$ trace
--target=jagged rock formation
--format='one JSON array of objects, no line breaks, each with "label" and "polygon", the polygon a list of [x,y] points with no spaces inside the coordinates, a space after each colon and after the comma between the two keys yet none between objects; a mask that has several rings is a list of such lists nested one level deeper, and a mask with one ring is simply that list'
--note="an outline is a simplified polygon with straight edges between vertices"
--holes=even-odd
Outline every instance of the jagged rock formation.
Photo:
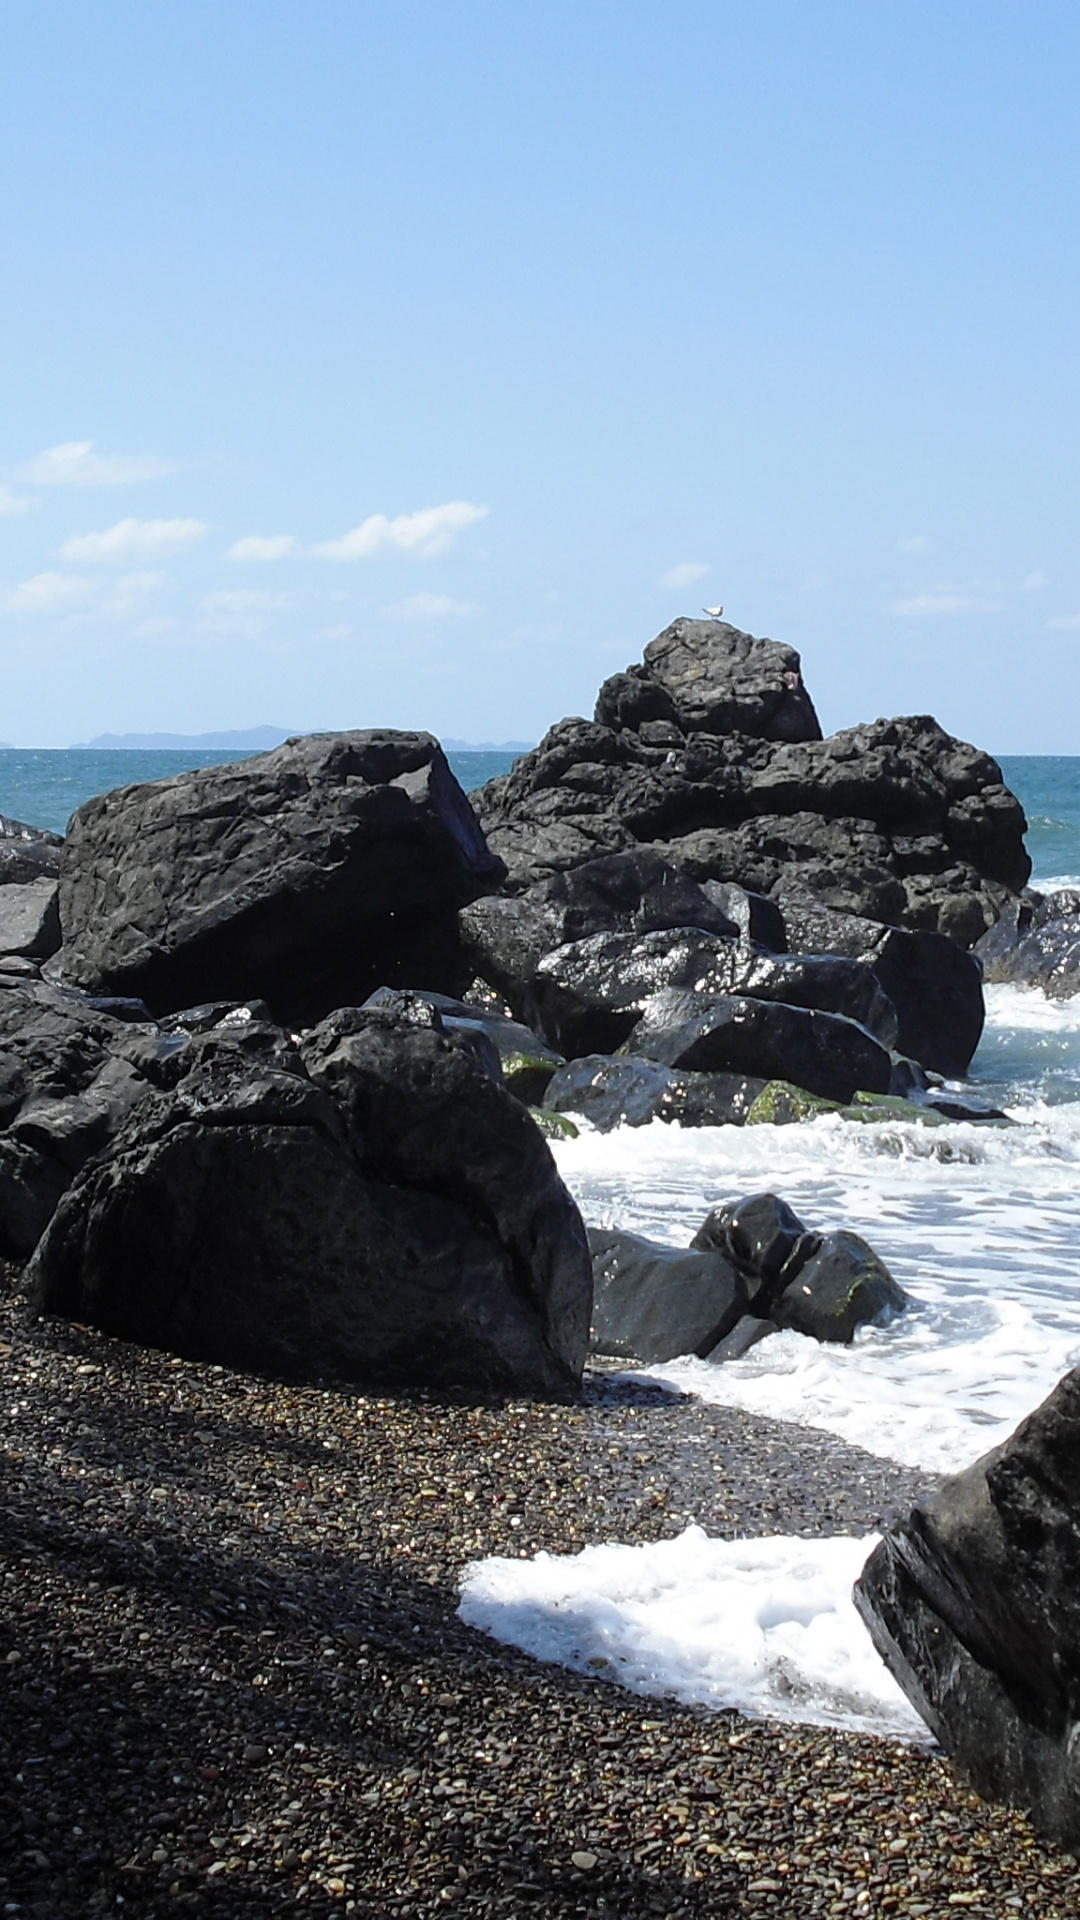
[{"label": "jagged rock formation", "polygon": [[734,882],[773,899],[830,908],[888,925],[941,932],[963,947],[974,943],[1030,876],[1023,812],[991,756],[950,736],[929,716],[876,721],[823,738],[794,650],[740,632],[722,621],[678,620],[646,648],[643,662],[603,684],[593,720],[563,719],[507,774],[472,796],[485,834],[509,870],[508,890],[518,895],[603,856],[649,847],[685,878],[697,882]]}]

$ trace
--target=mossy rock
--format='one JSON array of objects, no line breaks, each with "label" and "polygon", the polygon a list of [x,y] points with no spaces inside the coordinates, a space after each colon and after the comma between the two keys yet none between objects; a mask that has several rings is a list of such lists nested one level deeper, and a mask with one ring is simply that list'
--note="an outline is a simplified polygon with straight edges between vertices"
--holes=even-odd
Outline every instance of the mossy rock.
[{"label": "mossy rock", "polygon": [[504,1054],[501,1060],[504,1083],[508,1091],[525,1104],[534,1107],[538,1105],[557,1069],[558,1061],[547,1055],[531,1055],[521,1050]]},{"label": "mossy rock", "polygon": [[528,1111],[539,1129],[548,1139],[576,1139],[580,1137],[580,1129],[568,1116],[546,1109],[530,1106]]},{"label": "mossy rock", "polygon": [[824,1113],[842,1113],[845,1109],[839,1104],[813,1094],[786,1081],[772,1080],[767,1082],[748,1110],[744,1125],[768,1124],[783,1125],[806,1121]]}]

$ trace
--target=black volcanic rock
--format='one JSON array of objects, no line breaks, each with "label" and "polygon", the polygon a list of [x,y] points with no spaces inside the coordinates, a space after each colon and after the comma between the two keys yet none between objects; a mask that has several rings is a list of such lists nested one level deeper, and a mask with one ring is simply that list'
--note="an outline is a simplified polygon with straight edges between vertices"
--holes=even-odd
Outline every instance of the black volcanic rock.
[{"label": "black volcanic rock", "polygon": [[690,1127],[741,1125],[766,1081],[743,1075],[674,1070],[652,1060],[625,1056],[585,1055],[558,1068],[548,1083],[541,1102],[548,1111],[582,1115],[599,1131],[609,1131],[620,1125],[641,1126],[655,1119]]},{"label": "black volcanic rock", "polygon": [[675,989],[708,1000],[721,996],[739,995],[841,1014],[860,1022],[888,1049],[896,1038],[896,1016],[873,971],[862,961],[833,956],[771,955],[729,936],[688,928],[659,930],[644,934],[601,934],[557,948],[539,963],[525,994],[531,1023],[552,1046],[569,1056],[593,1052],[611,1052],[628,1040],[647,1003],[662,990]]},{"label": "black volcanic rock", "polygon": [[847,1105],[858,1091],[887,1093],[892,1085],[891,1055],[860,1025],[844,1017],[785,1003],[734,995],[710,997],[676,988],[664,988],[649,999],[625,1046],[627,1052],[679,1068],[784,1081],[824,1099]]},{"label": "black volcanic rock", "polygon": [[684,732],[739,733],[774,741],[820,740],[820,724],[802,680],[799,654],[791,647],[769,640],[757,640],[721,620],[682,619],[677,620],[645,648],[642,665],[606,680],[598,696],[595,718],[606,725],[636,729],[643,722],[672,722]]},{"label": "black volcanic rock", "polygon": [[[859,959],[869,966],[897,1013],[896,1049],[933,1071],[950,1078],[963,1077],[975,1052],[984,1026],[982,942],[974,956],[941,934],[922,929],[904,930],[853,915],[783,898],[781,906],[789,944],[800,952],[842,955]],[[994,939],[996,928],[985,938]]]},{"label": "black volcanic rock", "polygon": [[64,980],[96,994],[139,995],[156,1014],[219,998],[264,998],[278,1020],[309,1023],[337,1005],[355,1003],[380,985],[406,985],[459,993],[470,978],[457,933],[456,910],[498,883],[503,873],[436,741],[428,734],[373,731],[307,736],[244,762],[186,773],[166,781],[116,790],[85,803],[73,817],[61,859],[60,904]]},{"label": "black volcanic rock", "polygon": [[887,1532],[856,1585],[855,1600],[881,1655],[941,1744],[984,1797],[1023,1808],[1040,1829],[1074,1851],[1080,1843],[1080,1371],[1072,1371],[1004,1444],[955,1477]]},{"label": "black volcanic rock", "polygon": [[731,1331],[746,1312],[746,1291],[740,1276],[722,1252],[668,1248],[628,1233],[605,1229],[590,1229],[588,1236],[593,1260],[594,1300],[591,1346],[602,1354],[658,1363],[695,1352],[702,1358]]},{"label": "black volcanic rock", "polygon": [[307,1035],[302,1054],[281,1035],[259,1050],[244,1031],[216,1032],[189,1040],[175,1087],[152,1094],[67,1190],[27,1272],[35,1311],[73,1316],[125,1339],[220,1363],[301,1378],[341,1378],[379,1386],[564,1394],[578,1385],[588,1337],[593,1282],[584,1227],[536,1127],[523,1107],[489,1077],[470,1051],[443,1032],[437,1011],[404,995],[397,1004],[341,1011]]},{"label": "black volcanic rock", "polygon": [[1068,998],[1080,991],[1080,890],[1062,889],[1048,895],[1029,893],[1008,907],[997,924],[980,939],[976,947],[987,983],[1014,983],[1038,986],[1051,998]]},{"label": "black volcanic rock", "polygon": [[508,891],[519,894],[597,859],[647,846],[692,881],[732,883],[774,898],[783,896],[894,925],[939,932],[966,947],[981,935],[1030,876],[1023,812],[992,757],[950,736],[927,715],[874,722],[822,738],[793,652],[712,622],[679,621],[647,649],[644,663],[604,684],[594,720],[564,719],[511,770],[472,796],[489,842],[509,867]]}]

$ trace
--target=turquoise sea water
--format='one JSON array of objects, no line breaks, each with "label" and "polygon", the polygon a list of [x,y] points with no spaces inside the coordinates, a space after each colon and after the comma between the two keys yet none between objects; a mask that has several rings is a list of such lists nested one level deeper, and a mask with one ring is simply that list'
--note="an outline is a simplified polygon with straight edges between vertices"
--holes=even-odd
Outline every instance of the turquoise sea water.
[{"label": "turquoise sea water", "polygon": [[[4,749],[0,751],[0,813],[62,834],[73,811],[88,798],[116,787],[163,779],[195,767],[214,766],[253,756],[234,752],[133,751],[89,749]],[[447,755],[460,784],[468,791],[509,770],[517,756],[508,752],[456,750]]]}]

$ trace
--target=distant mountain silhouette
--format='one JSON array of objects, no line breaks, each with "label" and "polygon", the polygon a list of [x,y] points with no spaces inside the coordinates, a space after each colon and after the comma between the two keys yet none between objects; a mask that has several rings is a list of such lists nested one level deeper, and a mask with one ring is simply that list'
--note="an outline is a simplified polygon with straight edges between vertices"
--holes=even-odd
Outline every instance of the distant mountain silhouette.
[{"label": "distant mountain silhouette", "polygon": [[440,736],[442,746],[447,750],[453,751],[496,752],[510,752],[521,753],[531,750],[536,743],[513,740],[500,742],[483,741],[479,742],[471,742],[449,737]]},{"label": "distant mountain silhouette", "polygon": [[300,730],[286,730],[266,725],[243,730],[226,730],[193,735],[166,733],[148,733],[102,734],[86,742],[76,743],[77,747],[87,749],[127,751],[158,750],[190,751],[259,751],[276,747]]}]

